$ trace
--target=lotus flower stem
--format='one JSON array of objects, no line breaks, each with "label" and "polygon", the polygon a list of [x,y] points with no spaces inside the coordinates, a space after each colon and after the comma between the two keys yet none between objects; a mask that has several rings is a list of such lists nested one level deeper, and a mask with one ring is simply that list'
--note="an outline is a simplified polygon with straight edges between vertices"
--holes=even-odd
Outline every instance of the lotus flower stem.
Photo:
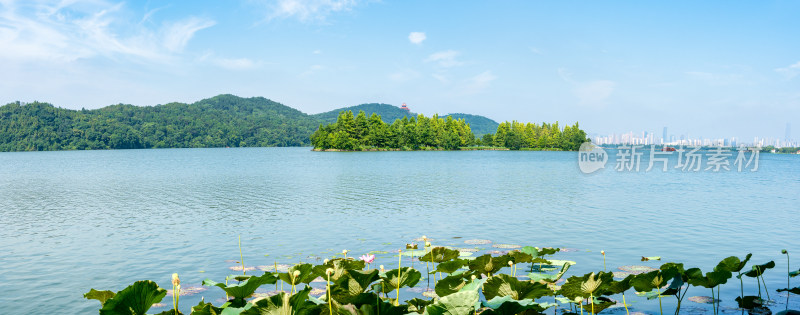
[{"label": "lotus flower stem", "polygon": [[601,253],[603,257],[604,273],[606,270],[606,262],[605,251],[603,250],[601,250]]},{"label": "lotus flower stem", "polygon": [[623,303],[623,307],[624,306],[626,311],[626,315],[629,315],[629,311],[626,303],[625,298],[624,292],[622,292]]},{"label": "lotus flower stem", "polygon": [[329,306],[329,314],[333,315],[332,308],[332,302],[330,290],[330,277],[333,272],[333,269],[329,268],[326,271],[327,279],[326,286],[326,290],[327,298]]},{"label": "lotus flower stem", "polygon": [[714,289],[715,288],[711,287],[712,306],[713,314],[717,314],[716,305],[715,300],[714,302],[715,297],[714,293]]},{"label": "lotus flower stem", "polygon": [[763,277],[763,272],[761,275],[761,279],[765,290],[766,296],[767,294],[767,299],[768,301],[772,299],[770,297],[769,295],[769,291],[766,286],[766,283]]},{"label": "lotus flower stem", "polygon": [[590,298],[589,302],[591,303],[591,311],[592,315],[596,314],[595,313],[594,310],[594,306],[593,293],[590,293]]},{"label": "lotus flower stem", "polygon": [[246,275],[245,267],[243,259],[242,251],[241,246],[241,237],[239,234],[238,239],[238,243],[240,254],[240,261],[242,265],[243,276],[244,275]]},{"label": "lotus flower stem", "polygon": [[584,300],[582,300],[578,303],[580,303],[581,315],[583,315],[583,311],[582,302]]},{"label": "lotus flower stem", "polygon": [[658,296],[659,302],[660,314],[663,315],[662,301],[661,300],[660,288],[656,289],[658,290]]},{"label": "lotus flower stem", "polygon": [[[274,267],[276,269],[274,269],[276,277],[278,276],[277,260],[276,262],[275,260]],[[275,285],[276,285],[275,291],[278,291],[278,284],[276,281]]]},{"label": "lotus flower stem", "polygon": [[402,249],[398,250],[398,278],[396,296],[395,306],[399,306],[399,299],[400,289],[402,281],[401,275],[402,271],[401,267],[402,255]]},{"label": "lotus flower stem", "polygon": [[[790,277],[789,273],[791,272],[790,269],[790,263],[788,251],[785,248],[784,250],[783,248],[782,253],[786,255],[787,259],[787,289],[791,288],[790,283]],[[789,298],[790,294],[787,291],[787,296],[786,309],[788,312]]]}]

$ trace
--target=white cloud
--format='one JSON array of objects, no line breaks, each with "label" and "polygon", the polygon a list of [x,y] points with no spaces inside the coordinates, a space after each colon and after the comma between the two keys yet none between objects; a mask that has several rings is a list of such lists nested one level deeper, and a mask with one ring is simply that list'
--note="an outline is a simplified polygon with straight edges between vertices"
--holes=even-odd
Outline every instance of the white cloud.
[{"label": "white cloud", "polygon": [[315,50],[311,53],[314,54],[322,54],[322,51],[320,50]]},{"label": "white cloud", "polygon": [[464,64],[455,58],[460,55],[460,52],[452,50],[446,50],[448,51],[443,51],[432,54],[427,58],[426,57],[425,62],[435,62],[440,66],[446,68],[460,66]]},{"label": "white cloud", "polygon": [[472,93],[476,93],[481,91],[485,89],[489,86],[491,82],[497,79],[497,76],[493,75],[490,71],[486,71],[468,79],[466,89],[467,87],[467,92]]},{"label": "white cloud", "polygon": [[268,19],[279,18],[296,18],[301,21],[323,21],[332,13],[350,10],[358,4],[356,0],[278,0],[274,1],[268,1],[268,5],[271,11],[272,11]]},{"label": "white cloud", "polygon": [[409,41],[414,44],[420,45],[426,38],[426,34],[423,32],[411,32],[408,37]]},{"label": "white cloud", "polygon": [[800,61],[798,61],[798,62],[787,67],[774,69],[776,71],[785,75],[789,79],[793,78],[799,74],[800,74]]},{"label": "white cloud", "polygon": [[447,84],[451,81],[446,77],[446,76],[442,74],[435,73],[431,75],[431,76],[442,83]]},{"label": "white cloud", "polygon": [[690,71],[684,73],[692,79],[705,82],[706,84],[719,86],[733,84],[742,82],[743,76],[738,74],[722,74],[705,72],[697,71]]},{"label": "white cloud", "polygon": [[192,17],[187,19],[173,23],[165,29],[164,46],[169,50],[173,52],[179,52],[183,50],[189,41],[197,31],[210,27],[216,24],[216,21],[194,17]]},{"label": "white cloud", "polygon": [[75,0],[58,2],[50,1],[5,2],[0,7],[0,48],[0,59],[19,61],[40,61],[67,62],[101,56],[113,59],[121,57],[132,57],[136,60],[167,62],[177,53],[181,51],[198,30],[214,25],[214,21],[191,17],[182,21],[167,23],[161,29],[151,29],[142,25],[141,21],[152,20],[153,10],[146,13],[142,19],[130,20],[130,12],[125,10],[124,3],[113,3],[101,0]]}]

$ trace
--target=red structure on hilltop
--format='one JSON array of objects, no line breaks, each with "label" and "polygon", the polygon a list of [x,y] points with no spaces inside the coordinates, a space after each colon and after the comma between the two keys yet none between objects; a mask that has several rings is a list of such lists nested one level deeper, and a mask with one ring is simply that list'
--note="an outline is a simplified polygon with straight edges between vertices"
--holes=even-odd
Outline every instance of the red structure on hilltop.
[{"label": "red structure on hilltop", "polygon": [[410,112],[410,108],[407,107],[406,103],[403,103],[401,107],[400,108],[402,109]]}]

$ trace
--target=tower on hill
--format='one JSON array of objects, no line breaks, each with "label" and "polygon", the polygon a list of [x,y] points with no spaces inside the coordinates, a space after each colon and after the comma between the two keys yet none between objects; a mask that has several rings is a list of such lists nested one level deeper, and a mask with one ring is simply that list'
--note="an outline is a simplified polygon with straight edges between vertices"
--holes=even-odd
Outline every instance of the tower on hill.
[{"label": "tower on hill", "polygon": [[403,103],[401,107],[400,108],[409,112],[410,112],[410,108],[407,107],[406,103]]}]

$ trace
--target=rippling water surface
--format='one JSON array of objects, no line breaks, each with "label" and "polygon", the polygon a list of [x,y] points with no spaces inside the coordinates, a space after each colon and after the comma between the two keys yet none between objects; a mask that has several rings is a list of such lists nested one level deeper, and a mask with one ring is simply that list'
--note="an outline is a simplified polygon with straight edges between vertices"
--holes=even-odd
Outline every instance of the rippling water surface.
[{"label": "rippling water surface", "polygon": [[[800,156],[762,154],[757,172],[683,172],[679,171],[617,172],[610,168],[589,176],[579,172],[575,152],[505,152],[501,151],[320,153],[304,148],[259,148],[251,149],[192,149],[0,153],[0,291],[0,306],[15,313],[96,313],[100,303],[81,298],[89,288],[119,290],[136,280],[151,279],[167,287],[171,273],[179,272],[185,286],[197,286],[206,277],[221,281],[239,257],[237,238],[241,234],[245,264],[251,266],[314,261],[349,248],[356,256],[371,250],[394,250],[422,234],[435,239],[434,244],[465,246],[464,239],[479,238],[501,243],[578,249],[557,256],[578,262],[569,275],[603,269],[600,250],[606,250],[608,269],[639,263],[640,256],[659,256],[709,270],[722,258],[752,252],[756,263],[776,260],[777,269],[766,274],[769,290],[781,301],[774,289],[785,286],[786,261],[780,249],[799,254]],[[222,297],[216,288],[180,299],[185,312],[203,296],[209,302]],[[658,312],[651,303],[642,302],[638,310]],[[729,284],[722,291],[733,296],[739,287]],[[754,280],[745,290],[755,290]],[[382,261],[395,261],[383,254]],[[493,250],[488,244],[481,251]]]}]

